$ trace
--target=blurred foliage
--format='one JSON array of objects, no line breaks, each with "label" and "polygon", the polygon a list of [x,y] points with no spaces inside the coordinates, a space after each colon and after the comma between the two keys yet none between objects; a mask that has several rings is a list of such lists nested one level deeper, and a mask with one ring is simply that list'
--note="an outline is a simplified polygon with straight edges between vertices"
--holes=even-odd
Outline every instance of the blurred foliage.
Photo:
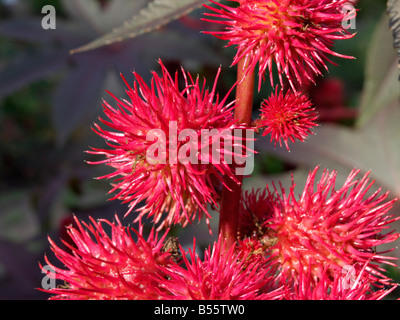
[{"label": "blurred foliage", "polygon": [[[387,10],[389,18],[389,26],[392,31],[394,46],[396,48],[397,52],[398,72],[400,72],[400,0],[388,0],[387,4],[388,10]],[[399,76],[399,82],[400,80],[400,74]]]},{"label": "blurred foliage", "polygon": [[[55,240],[64,235],[64,225],[71,222],[72,213],[85,220],[87,216],[112,218],[114,214],[124,212],[125,208],[116,201],[108,202],[108,181],[92,179],[107,172],[106,168],[86,165],[85,161],[91,158],[83,152],[92,146],[101,147],[105,142],[90,131],[92,124],[101,113],[101,98],[108,99],[105,88],[118,96],[124,95],[120,72],[132,83],[131,71],[135,70],[148,81],[151,70],[157,68],[157,59],[162,58],[167,67],[174,71],[182,65],[191,72],[213,78],[219,65],[223,67],[219,83],[220,94],[227,92],[234,82],[236,75],[235,68],[228,68],[234,53],[234,48],[225,48],[223,41],[200,33],[208,28],[216,28],[200,20],[203,10],[194,10],[188,15],[182,15],[204,1],[170,1],[161,14],[164,20],[159,21],[160,16],[144,15],[149,19],[137,28],[149,23],[145,31],[163,25],[155,30],[129,39],[133,24],[122,25],[124,21],[132,22],[133,17],[164,1],[98,0],[62,0],[52,1],[57,13],[57,30],[42,30],[41,25],[41,8],[49,2],[42,0],[16,0],[14,6],[7,6],[0,1],[0,298],[41,299],[47,297],[36,290],[43,276],[38,266],[38,261],[43,262],[43,254],[51,255],[46,237],[50,235]],[[258,153],[254,178],[246,179],[246,188],[265,186],[266,181],[279,179],[289,183],[291,179],[289,172],[294,172],[295,180],[301,185],[308,170],[316,164],[339,171],[339,182],[354,167],[360,167],[364,171],[371,169],[376,182],[394,196],[400,196],[400,131],[397,124],[400,119],[399,92],[391,74],[395,50],[390,45],[390,31],[383,22],[387,1],[360,0],[356,29],[357,35],[351,40],[338,42],[336,50],[344,54],[356,56],[356,60],[333,59],[339,66],[329,66],[329,72],[309,89],[310,96],[316,104],[321,116],[321,125],[307,142],[291,145],[291,152],[271,146],[267,137],[257,143]],[[116,34],[121,41],[83,52],[70,55],[69,51],[92,43]],[[267,84],[260,92],[255,91],[254,111],[256,116],[259,103],[272,91]],[[173,21],[178,14],[181,18]]]}]

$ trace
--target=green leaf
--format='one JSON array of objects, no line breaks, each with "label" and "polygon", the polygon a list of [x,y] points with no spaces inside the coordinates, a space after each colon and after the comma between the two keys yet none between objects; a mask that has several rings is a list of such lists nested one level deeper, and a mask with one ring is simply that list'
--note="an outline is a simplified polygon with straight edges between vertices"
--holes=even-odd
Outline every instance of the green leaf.
[{"label": "green leaf", "polygon": [[91,50],[106,45],[132,38],[160,27],[161,26],[190,12],[207,1],[204,0],[155,0],[150,2],[147,7],[143,9],[129,20],[119,27],[99,38],[85,45],[71,51],[71,53],[81,52]]},{"label": "green leaf", "polygon": [[368,49],[367,62],[366,60],[364,86],[359,109],[360,114],[357,120],[357,126],[362,127],[366,125],[376,114],[380,109],[397,100],[400,98],[400,82],[397,81],[398,73],[396,52],[393,46],[392,36],[388,27],[389,23],[389,17],[385,14],[378,23],[372,38],[370,47]]}]

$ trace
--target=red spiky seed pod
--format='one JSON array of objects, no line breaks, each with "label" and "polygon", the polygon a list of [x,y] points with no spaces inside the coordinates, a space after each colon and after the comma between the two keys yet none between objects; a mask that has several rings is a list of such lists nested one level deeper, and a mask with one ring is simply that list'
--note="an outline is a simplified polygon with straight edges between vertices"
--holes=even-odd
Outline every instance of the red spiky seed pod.
[{"label": "red spiky seed pod", "polygon": [[162,299],[173,300],[275,300],[280,299],[283,295],[282,287],[275,287],[274,281],[275,277],[274,270],[265,258],[254,251],[254,246],[246,245],[241,246],[239,251],[234,245],[227,251],[222,237],[220,235],[218,240],[204,252],[204,258],[201,259],[195,250],[196,244],[194,240],[192,249],[185,250],[181,248],[183,259],[182,265],[173,264],[162,268],[168,277],[159,277],[160,285],[164,290],[161,294]]},{"label": "red spiky seed pod", "polygon": [[[262,201],[266,199],[268,204],[265,216],[258,217],[265,222],[262,227],[264,234],[258,235],[257,239],[263,243],[271,258],[278,266],[279,271],[278,276],[279,282],[289,285],[298,282],[300,277],[310,273],[311,286],[315,285],[320,281],[332,281],[337,273],[342,273],[343,268],[350,266],[358,273],[361,269],[365,268],[364,277],[359,281],[380,284],[390,284],[390,280],[385,274],[382,264],[394,265],[392,261],[396,258],[378,251],[379,246],[391,243],[399,238],[400,234],[388,229],[392,223],[400,219],[388,213],[397,199],[387,200],[388,193],[380,194],[380,189],[368,195],[374,183],[369,180],[369,172],[357,180],[358,170],[353,170],[340,188],[335,187],[336,172],[324,171],[321,178],[317,180],[318,166],[308,176],[305,187],[298,198],[295,193],[295,183],[286,191],[282,186],[280,191],[274,186],[272,191],[267,187],[265,196],[260,198],[260,206],[266,207]],[[245,196],[241,202],[247,202]]]},{"label": "red spiky seed pod", "polygon": [[204,5],[213,12],[205,14],[216,19],[204,19],[227,26],[225,30],[208,32],[219,38],[228,41],[228,46],[235,46],[237,51],[233,61],[233,65],[237,64],[242,58],[247,60],[247,73],[252,72],[258,63],[259,83],[259,88],[267,70],[272,84],[273,84],[273,65],[276,66],[281,84],[283,84],[283,74],[287,78],[292,88],[296,90],[301,86],[314,81],[315,76],[322,74],[322,70],[328,70],[326,62],[333,63],[328,56],[347,58],[353,57],[340,54],[332,50],[333,45],[336,40],[348,39],[354,36],[347,31],[347,25],[343,22],[355,17],[355,10],[344,10],[348,0],[247,0],[236,0],[237,6],[231,7],[215,2],[215,7]]},{"label": "red spiky seed pod", "polygon": [[126,83],[129,100],[121,100],[113,96],[119,106],[114,108],[104,101],[104,111],[110,121],[101,119],[102,123],[114,130],[108,130],[95,123],[95,131],[108,142],[110,149],[94,149],[88,153],[104,155],[106,159],[90,163],[99,164],[103,163],[115,169],[114,171],[100,178],[114,179],[114,187],[110,192],[116,192],[112,199],[119,199],[130,206],[128,213],[135,209],[138,213],[137,221],[146,216],[153,218],[153,222],[158,224],[158,230],[165,226],[180,224],[184,225],[206,215],[207,223],[210,216],[206,205],[210,204],[218,207],[219,194],[218,189],[228,179],[237,180],[226,156],[230,156],[232,161],[241,150],[225,148],[227,135],[232,146],[238,143],[233,130],[241,128],[234,119],[232,111],[233,103],[226,103],[228,94],[220,100],[216,91],[216,79],[211,91],[200,85],[198,78],[195,80],[183,70],[183,90],[179,86],[178,72],[172,77],[160,60],[162,75],[154,73],[150,88],[139,75],[135,73],[136,81],[132,87]]},{"label": "red spiky seed pod", "polygon": [[[164,242],[167,232],[161,237],[153,230],[146,239],[142,236],[142,232],[122,226],[117,217],[116,224],[105,220],[96,221],[91,218],[91,224],[84,223],[75,218],[75,223],[77,227],[69,226],[67,232],[73,244],[63,241],[69,250],[64,250],[58,246],[50,239],[51,248],[58,260],[65,265],[66,269],[58,268],[45,257],[46,264],[52,271],[48,276],[63,282],[65,284],[45,291],[52,295],[49,299],[88,300],[139,300],[158,299],[160,289],[158,283],[154,280],[153,275],[163,272],[157,267],[173,263],[171,253],[164,249]],[[104,226],[111,227],[111,235],[108,234]]]}]

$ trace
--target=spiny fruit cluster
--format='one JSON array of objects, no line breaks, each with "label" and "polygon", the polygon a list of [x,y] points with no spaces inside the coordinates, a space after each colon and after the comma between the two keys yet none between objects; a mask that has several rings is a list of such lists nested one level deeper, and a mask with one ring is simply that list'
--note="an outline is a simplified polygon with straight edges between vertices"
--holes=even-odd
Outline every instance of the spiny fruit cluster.
[{"label": "spiny fruit cluster", "polygon": [[[111,166],[115,171],[101,178],[114,179],[114,198],[129,204],[128,214],[135,214],[140,228],[124,227],[116,215],[114,222],[103,220],[84,223],[77,219],[68,229],[69,241],[64,240],[65,250],[50,240],[52,250],[67,269],[58,268],[46,258],[46,262],[55,271],[48,275],[68,284],[48,290],[52,299],[303,299],[381,299],[397,287],[386,275],[382,264],[395,265],[392,258],[377,251],[376,247],[394,242],[400,236],[389,226],[399,218],[388,214],[396,200],[388,200],[388,193],[371,192],[373,184],[367,174],[358,179],[359,171],[353,170],[340,188],[336,187],[336,172],[325,171],[318,176],[318,167],[310,172],[304,188],[297,197],[294,181],[288,191],[269,182],[264,189],[241,191],[239,206],[230,212],[219,212],[238,222],[233,245],[227,245],[227,239],[220,233],[215,242],[199,255],[195,238],[192,247],[182,248],[178,239],[169,234],[169,228],[177,224],[184,226],[198,218],[211,219],[208,206],[221,207],[221,193],[233,184],[240,185],[242,180],[236,174],[237,163],[228,161],[236,156],[248,155],[253,152],[247,145],[243,136],[230,141],[222,139],[227,131],[238,130],[262,131],[264,135],[271,134],[271,141],[289,147],[288,142],[304,141],[316,125],[317,112],[301,89],[326,69],[329,56],[352,58],[334,52],[332,47],[335,41],[353,37],[343,26],[343,20],[355,16],[355,10],[345,13],[342,9],[348,0],[238,0],[233,8],[214,1],[214,6],[208,6],[207,20],[226,26],[224,30],[209,32],[237,49],[232,65],[245,66],[238,74],[243,74],[231,90],[243,91],[242,84],[253,81],[254,71],[258,63],[259,89],[267,72],[273,84],[273,66],[278,71],[279,82],[271,96],[260,105],[260,118],[250,123],[241,123],[236,116],[237,108],[243,108],[242,101],[227,102],[228,95],[220,99],[216,91],[217,78],[210,91],[182,69],[183,82],[179,80],[179,72],[172,76],[160,60],[161,76],[154,72],[151,84],[147,85],[137,73],[133,87],[126,82],[128,99],[123,101],[114,96],[117,108],[104,101],[104,112],[109,120],[100,120],[108,129],[96,124],[94,130],[108,143],[108,149],[92,149],[89,153],[101,155],[105,158],[95,163]],[[144,217],[153,219],[154,227],[146,236],[141,222]],[[224,141],[217,149],[213,148],[215,141]],[[204,130],[214,133],[203,138]],[[176,161],[180,157],[191,161]],[[251,105],[245,111],[251,113]],[[191,147],[199,151],[193,153]]]}]

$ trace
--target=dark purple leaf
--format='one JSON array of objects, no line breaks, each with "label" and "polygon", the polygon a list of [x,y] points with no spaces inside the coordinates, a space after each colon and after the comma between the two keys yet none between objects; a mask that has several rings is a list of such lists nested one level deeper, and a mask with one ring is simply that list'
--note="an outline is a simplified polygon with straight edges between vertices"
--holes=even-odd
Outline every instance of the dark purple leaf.
[{"label": "dark purple leaf", "polygon": [[89,55],[84,58],[80,59],[79,63],[75,67],[62,81],[55,92],[53,99],[53,121],[54,127],[57,133],[57,139],[59,144],[63,144],[70,134],[88,113],[90,109],[97,108],[100,110],[101,103],[99,94],[102,87],[106,70],[105,65],[103,60]]},{"label": "dark purple leaf", "polygon": [[20,40],[38,43],[45,43],[53,40],[56,31],[50,30],[44,30],[41,25],[41,19],[30,17],[23,18],[25,19],[18,18],[6,20],[0,23],[0,36],[10,39]]},{"label": "dark purple leaf", "polygon": [[65,65],[67,54],[64,50],[50,49],[46,48],[33,55],[29,55],[27,53],[15,60],[0,73],[0,96],[4,96],[22,88],[33,82],[44,78],[63,67]]},{"label": "dark purple leaf", "polygon": [[77,45],[89,39],[94,35],[91,31],[83,28],[80,25],[59,19],[56,20],[56,29],[50,29],[46,30],[41,27],[41,19],[29,17],[24,18],[15,18],[4,21],[0,23],[0,36],[10,39],[30,42],[37,44],[48,44],[54,41],[65,43],[71,43],[71,45]]},{"label": "dark purple leaf", "polygon": [[0,262],[5,271],[1,280],[0,293],[0,299],[33,299],[44,298],[44,295],[39,292],[36,288],[41,287],[41,280],[45,274],[42,274],[38,264],[38,256],[27,250],[23,244],[19,244],[0,239]]}]

